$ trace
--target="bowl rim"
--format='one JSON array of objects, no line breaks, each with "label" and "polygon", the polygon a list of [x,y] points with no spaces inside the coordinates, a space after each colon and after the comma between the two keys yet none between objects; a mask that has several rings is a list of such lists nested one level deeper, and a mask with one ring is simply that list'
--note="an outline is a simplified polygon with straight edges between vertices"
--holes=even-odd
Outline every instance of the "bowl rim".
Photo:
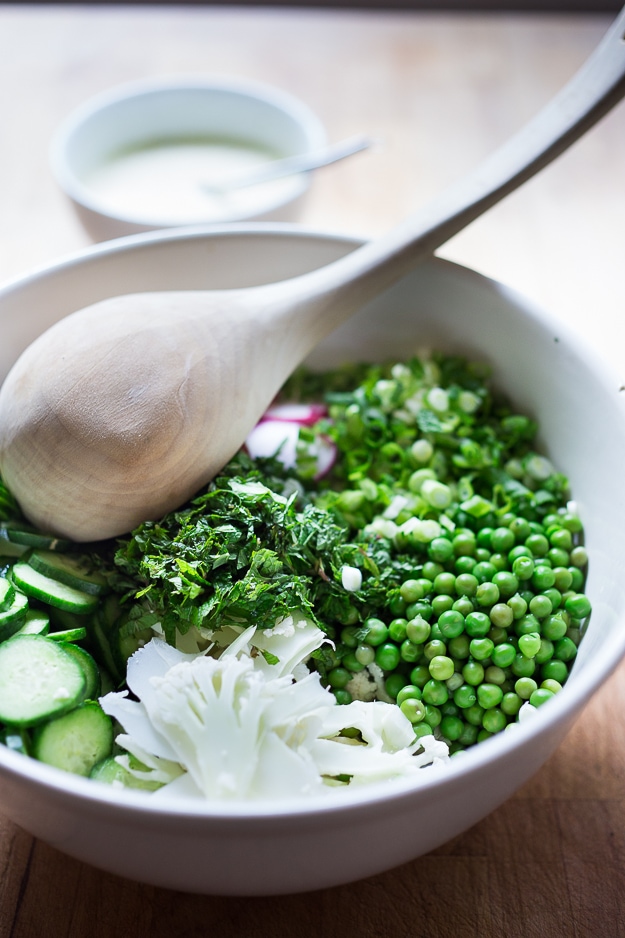
[{"label": "bowl rim", "polygon": [[[570,726],[605,680],[614,672],[625,654],[625,629],[619,637],[612,636],[611,658],[587,663],[582,672],[541,710],[539,720],[528,719],[513,729],[487,739],[441,768],[436,767],[423,773],[423,778],[374,783],[344,790],[333,790],[305,799],[300,798],[260,801],[193,800],[185,798],[146,799],[145,792],[114,789],[62,771],[0,746],[0,777],[12,776],[36,787],[42,785],[59,800],[78,799],[83,808],[136,818],[162,818],[217,824],[244,821],[248,823],[310,821],[322,814],[360,812],[363,807],[384,804],[391,806],[434,788],[444,797],[445,790],[456,786],[467,776],[485,771],[489,764],[529,749],[558,723]],[[202,225],[130,235],[89,246],[0,284],[0,299],[56,272],[70,270],[86,260],[109,256],[155,244],[241,236],[290,237],[329,242],[356,250],[368,240],[348,233],[328,232],[294,223],[249,222],[244,224]],[[615,371],[569,324],[558,319],[515,290],[473,269],[443,258],[434,256],[425,261],[458,276],[479,281],[521,309],[525,316],[546,326],[554,326],[570,348],[589,365],[597,381],[607,389],[621,386]]]},{"label": "bowl rim", "polygon": [[[99,92],[80,103],[62,120],[51,139],[48,152],[50,168],[57,183],[66,196],[78,206],[109,221],[132,226],[145,226],[154,231],[183,226],[177,223],[153,221],[133,212],[108,211],[105,202],[94,196],[91,189],[74,173],[70,156],[74,136],[88,120],[131,99],[138,99],[173,93],[202,92],[226,92],[270,105],[282,112],[301,128],[307,140],[307,146],[310,151],[323,148],[327,143],[327,133],[321,120],[308,104],[286,90],[264,82],[235,75],[190,73],[142,78],[119,84]],[[310,187],[312,173],[301,173],[292,177],[291,184],[278,199],[270,201],[257,214],[278,210],[301,197]],[[229,216],[228,220],[219,218],[212,224],[222,224],[241,221],[253,217],[243,210]]]}]

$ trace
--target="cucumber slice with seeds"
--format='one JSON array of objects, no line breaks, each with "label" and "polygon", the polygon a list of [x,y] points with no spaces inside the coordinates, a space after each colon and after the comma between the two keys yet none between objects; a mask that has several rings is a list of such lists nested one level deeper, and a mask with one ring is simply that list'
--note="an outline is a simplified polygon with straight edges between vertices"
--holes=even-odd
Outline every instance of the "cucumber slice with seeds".
[{"label": "cucumber slice with seeds", "polygon": [[57,580],[62,583],[90,594],[99,595],[106,589],[106,579],[98,572],[91,569],[89,559],[80,555],[57,553],[53,551],[35,550],[28,556],[28,563],[39,573]]},{"label": "cucumber slice with seeds", "polygon": [[86,682],[83,670],[73,656],[67,653],[61,644],[39,635],[17,635],[0,645],[0,722],[17,727],[30,727],[71,710],[83,700]]},{"label": "cucumber slice with seeds", "polygon": [[98,597],[74,588],[42,574],[33,569],[27,561],[19,560],[12,569],[12,581],[29,596],[43,601],[53,606],[79,614],[85,614],[90,612],[98,605]]}]

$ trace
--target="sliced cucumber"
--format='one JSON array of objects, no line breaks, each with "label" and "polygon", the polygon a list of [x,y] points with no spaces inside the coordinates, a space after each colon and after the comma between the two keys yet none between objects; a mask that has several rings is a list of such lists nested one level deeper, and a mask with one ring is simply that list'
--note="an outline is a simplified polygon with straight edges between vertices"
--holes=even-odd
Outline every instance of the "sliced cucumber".
[{"label": "sliced cucumber", "polygon": [[68,643],[85,640],[87,637],[87,629],[83,626],[75,628],[50,632],[48,636],[51,640]]},{"label": "sliced cucumber", "polygon": [[29,609],[20,624],[16,634],[34,634],[45,635],[49,632],[50,626],[50,617],[45,611]]},{"label": "sliced cucumber", "polygon": [[66,652],[63,645],[40,635],[17,635],[0,644],[0,721],[11,726],[22,727],[34,726],[50,718],[63,714],[75,707],[84,697],[86,682],[83,670],[73,656]]},{"label": "sliced cucumber", "polygon": [[113,728],[111,719],[104,713],[99,704],[93,701],[87,701],[68,713],[50,721],[35,730],[33,736],[32,751],[35,758],[44,763],[77,775],[89,776],[95,765],[101,762],[111,754],[113,746]]},{"label": "sliced cucumber", "polygon": [[0,537],[5,537],[10,541],[21,546],[48,550],[66,551],[71,548],[71,543],[64,539],[42,533],[21,523],[8,521],[0,524]]},{"label": "sliced cucumber", "polygon": [[116,762],[114,756],[109,756],[94,767],[90,774],[90,778],[102,782],[112,785],[119,784],[129,788],[153,791],[162,787],[163,783],[159,782],[152,782],[137,778],[132,774],[123,766]]},{"label": "sliced cucumber", "polygon": [[42,574],[32,568],[29,563],[19,559],[12,569],[12,578],[15,584],[29,596],[39,599],[53,606],[78,614],[86,614],[92,611],[98,604],[98,597],[74,588]]},{"label": "sliced cucumber", "polygon": [[0,613],[0,642],[5,641],[18,631],[24,622],[29,607],[27,595],[18,590],[14,592],[14,599],[10,608]]},{"label": "sliced cucumber", "polygon": [[38,572],[76,589],[81,590],[89,594],[100,595],[106,588],[106,578],[98,572],[91,569],[89,558],[81,555],[65,554],[47,550],[35,550],[28,556],[28,563]]},{"label": "sliced cucumber", "polygon": [[9,609],[12,605],[15,598],[15,589],[11,581],[4,577],[0,579],[0,612],[3,612]]},{"label": "sliced cucumber", "polygon": [[62,646],[67,653],[73,656],[83,670],[85,676],[86,684],[84,695],[85,700],[96,700],[99,696],[101,692],[101,681],[100,672],[94,658],[83,648],[70,642]]},{"label": "sliced cucumber", "polygon": [[0,732],[0,742],[12,751],[18,752],[24,755],[28,755],[29,751],[28,733],[25,730],[17,731],[13,729],[8,729]]}]

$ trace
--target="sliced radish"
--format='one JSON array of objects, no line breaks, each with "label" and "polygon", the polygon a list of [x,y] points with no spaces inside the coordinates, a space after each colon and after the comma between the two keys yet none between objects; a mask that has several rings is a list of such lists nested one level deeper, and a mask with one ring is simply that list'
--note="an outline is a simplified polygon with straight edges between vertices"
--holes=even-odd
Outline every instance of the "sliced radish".
[{"label": "sliced radish", "polygon": [[[263,419],[249,434],[246,441],[246,447],[249,454],[253,458],[275,456],[287,468],[296,468],[297,446],[301,424],[283,420],[275,420]],[[323,476],[330,470],[336,459],[336,445],[328,438],[324,436],[318,438],[309,445],[308,453],[316,459],[317,468],[315,479]]]},{"label": "sliced radish", "polygon": [[322,404],[310,403],[312,404],[280,404],[269,408],[261,420],[264,421],[271,420],[295,423],[308,426],[314,425],[321,418],[327,416],[327,408]]}]

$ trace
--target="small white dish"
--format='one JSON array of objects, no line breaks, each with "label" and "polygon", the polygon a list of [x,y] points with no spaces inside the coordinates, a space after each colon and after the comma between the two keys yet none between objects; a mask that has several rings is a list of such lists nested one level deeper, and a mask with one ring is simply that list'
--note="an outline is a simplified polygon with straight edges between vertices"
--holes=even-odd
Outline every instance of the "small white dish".
[{"label": "small white dish", "polygon": [[247,220],[296,220],[312,174],[302,173],[241,188],[220,188],[223,181],[272,161],[319,150],[327,143],[324,128],[307,106],[289,94],[263,84],[218,78],[182,78],[162,81],[141,81],[118,87],[88,100],[65,120],[51,144],[51,166],[56,179],[69,198],[89,235],[97,241],[154,229],[210,223],[224,223]]}]

